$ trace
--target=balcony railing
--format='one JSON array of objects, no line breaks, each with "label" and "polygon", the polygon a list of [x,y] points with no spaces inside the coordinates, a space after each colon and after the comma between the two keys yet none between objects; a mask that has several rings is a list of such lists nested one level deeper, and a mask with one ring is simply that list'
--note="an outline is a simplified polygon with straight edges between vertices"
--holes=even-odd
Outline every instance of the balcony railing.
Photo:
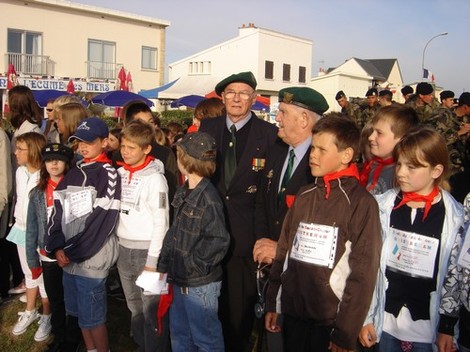
[{"label": "balcony railing", "polygon": [[10,63],[15,66],[15,69],[18,74],[20,73],[34,75],[45,75],[49,76],[54,75],[54,67],[55,63],[51,60],[49,56],[27,54],[15,53],[5,53],[6,65],[7,68]]},{"label": "balcony railing", "polygon": [[86,61],[86,66],[87,78],[96,79],[116,79],[118,72],[118,70],[123,65],[118,63],[106,62],[90,61]]}]

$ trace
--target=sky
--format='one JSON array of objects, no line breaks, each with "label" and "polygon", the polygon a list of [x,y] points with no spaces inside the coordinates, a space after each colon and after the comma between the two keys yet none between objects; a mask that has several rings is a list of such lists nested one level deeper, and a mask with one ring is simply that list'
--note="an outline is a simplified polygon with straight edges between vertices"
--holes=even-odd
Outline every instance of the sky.
[{"label": "sky", "polygon": [[320,68],[335,67],[353,57],[364,59],[398,59],[404,84],[421,81],[422,73],[421,69],[424,49],[429,40],[440,33],[448,32],[448,35],[431,39],[425,52],[424,66],[434,74],[436,85],[454,91],[457,96],[464,91],[470,91],[470,1],[466,0],[276,0],[240,0],[236,1],[190,0],[73,0],[73,2],[114,9],[172,22],[167,31],[166,64],[177,61],[195,53],[236,37],[242,24],[254,23],[258,27],[277,31],[311,40],[313,44],[312,76],[316,76]]}]

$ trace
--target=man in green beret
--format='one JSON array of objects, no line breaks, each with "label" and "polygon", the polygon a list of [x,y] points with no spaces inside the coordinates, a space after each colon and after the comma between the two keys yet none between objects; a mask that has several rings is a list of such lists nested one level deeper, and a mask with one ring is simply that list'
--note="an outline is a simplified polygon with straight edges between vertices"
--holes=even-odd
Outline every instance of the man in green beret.
[{"label": "man in green beret", "polygon": [[228,76],[216,85],[215,90],[217,94],[221,95],[226,109],[226,115],[210,119],[203,119],[199,130],[213,136],[217,142],[216,170],[211,180],[216,187],[224,203],[227,227],[231,235],[231,247],[225,260],[223,285],[221,295],[221,314],[224,333],[226,351],[247,352],[252,350],[250,340],[254,319],[254,307],[257,298],[256,279],[256,266],[251,253],[255,242],[254,226],[255,222],[255,202],[267,152],[276,140],[277,127],[259,118],[250,110],[256,99],[256,80],[252,72],[242,72]]},{"label": "man in green beret", "polygon": [[[312,140],[312,130],[315,124],[321,116],[329,107],[322,94],[308,87],[292,87],[283,89],[279,93],[279,109],[276,119],[279,126],[278,137],[280,138],[270,150],[266,158],[266,166],[263,172],[259,191],[257,195],[255,225],[257,240],[253,249],[253,260],[261,265],[271,264],[276,254],[277,244],[284,219],[299,189],[305,185],[314,182],[309,166],[309,157]],[[282,334],[268,332],[267,339],[269,352],[283,352]]]}]

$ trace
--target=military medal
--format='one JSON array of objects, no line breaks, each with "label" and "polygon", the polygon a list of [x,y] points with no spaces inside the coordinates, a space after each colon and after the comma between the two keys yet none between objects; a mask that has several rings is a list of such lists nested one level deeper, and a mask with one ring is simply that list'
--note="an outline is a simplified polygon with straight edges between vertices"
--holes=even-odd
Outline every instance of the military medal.
[{"label": "military medal", "polygon": [[252,161],[252,171],[253,169],[256,173],[257,172],[264,169],[265,165],[265,159],[263,158],[253,158]]}]

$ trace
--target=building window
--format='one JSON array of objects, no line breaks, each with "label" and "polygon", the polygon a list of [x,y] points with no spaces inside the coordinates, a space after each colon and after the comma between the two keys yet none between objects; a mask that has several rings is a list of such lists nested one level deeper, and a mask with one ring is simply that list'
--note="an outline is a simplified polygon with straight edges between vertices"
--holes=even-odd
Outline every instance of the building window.
[{"label": "building window", "polygon": [[142,46],[142,59],[141,66],[143,69],[156,70],[157,70],[157,48]]},{"label": "building window", "polygon": [[274,62],[265,60],[265,79],[273,79],[274,77]]},{"label": "building window", "polygon": [[197,75],[198,74],[210,74],[211,72],[211,61],[192,61],[194,62],[189,62],[189,74]]},{"label": "building window", "polygon": [[93,78],[108,79],[112,79],[116,78],[117,70],[115,59],[116,53],[116,44],[112,42],[90,39],[88,41],[88,66],[87,73],[88,77]]},{"label": "building window", "polygon": [[300,66],[299,67],[299,82],[302,83],[306,83],[306,67]]},{"label": "building window", "polygon": [[43,69],[42,65],[43,61],[42,54],[42,34],[40,33],[12,29],[8,29],[7,38],[7,42],[8,62],[13,64],[18,72],[21,72],[33,74],[39,74],[43,73]]},{"label": "building window", "polygon": [[289,82],[291,79],[291,65],[289,64],[283,64],[283,81],[285,81]]}]

